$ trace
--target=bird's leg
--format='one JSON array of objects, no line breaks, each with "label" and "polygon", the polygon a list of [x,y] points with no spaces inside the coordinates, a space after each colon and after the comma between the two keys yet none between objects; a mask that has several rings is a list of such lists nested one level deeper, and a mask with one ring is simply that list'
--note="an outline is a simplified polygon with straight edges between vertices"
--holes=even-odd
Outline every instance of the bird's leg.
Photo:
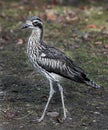
[{"label": "bird's leg", "polygon": [[38,119],[39,122],[43,120],[47,109],[51,99],[55,91],[53,88],[53,84],[52,80],[49,80],[50,84],[50,90],[48,100],[45,107],[43,112],[41,118]]},{"label": "bird's leg", "polygon": [[65,120],[66,118],[66,110],[64,102],[63,87],[58,83],[56,84],[58,85],[61,96],[62,104],[64,117],[63,119]]}]

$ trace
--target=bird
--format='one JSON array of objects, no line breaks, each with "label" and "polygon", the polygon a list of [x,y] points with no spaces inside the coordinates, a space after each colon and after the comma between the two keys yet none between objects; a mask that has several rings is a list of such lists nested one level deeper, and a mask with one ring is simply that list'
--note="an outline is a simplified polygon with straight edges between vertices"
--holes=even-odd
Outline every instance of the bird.
[{"label": "bird", "polygon": [[43,21],[40,17],[36,16],[30,16],[32,17],[28,17],[26,21],[21,28],[22,29],[26,29],[28,28],[32,30],[31,33],[30,37],[28,39],[27,48],[27,52],[28,58],[35,69],[44,76],[48,79],[50,88],[49,95],[48,99],[42,114],[40,118],[38,120],[40,123],[43,119],[44,120],[45,115],[50,102],[55,92],[55,91],[53,86],[55,82],[60,92],[62,105],[63,111],[63,120],[65,120],[67,116],[66,111],[64,100],[64,93],[63,88],[58,77],[58,76],[66,78],[79,83],[83,83],[90,86],[94,88],[100,88],[100,85],[96,84],[94,81],[90,80],[84,70],[77,65],[69,58],[65,55],[65,53],[58,49],[45,43],[43,39],[44,31]]}]

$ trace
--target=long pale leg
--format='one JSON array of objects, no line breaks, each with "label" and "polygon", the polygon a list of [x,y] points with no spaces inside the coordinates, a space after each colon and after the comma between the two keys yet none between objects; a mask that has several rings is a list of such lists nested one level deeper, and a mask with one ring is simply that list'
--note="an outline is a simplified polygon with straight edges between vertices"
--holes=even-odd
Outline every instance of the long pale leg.
[{"label": "long pale leg", "polygon": [[64,116],[63,118],[65,121],[66,117],[66,110],[64,102],[63,89],[63,88],[58,82],[57,85],[58,85],[61,96],[62,104]]},{"label": "long pale leg", "polygon": [[41,117],[42,118],[38,119],[39,122],[43,120],[47,109],[51,99],[55,91],[53,88],[53,84],[52,80],[48,80],[50,81],[50,90],[48,100],[45,107]]}]

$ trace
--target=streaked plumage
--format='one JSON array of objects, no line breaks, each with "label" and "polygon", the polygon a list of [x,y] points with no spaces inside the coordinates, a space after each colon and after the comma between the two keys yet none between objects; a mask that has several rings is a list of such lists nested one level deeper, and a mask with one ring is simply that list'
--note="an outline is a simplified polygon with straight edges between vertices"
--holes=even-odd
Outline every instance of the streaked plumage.
[{"label": "streaked plumage", "polygon": [[73,61],[68,58],[64,53],[57,49],[46,44],[43,40],[43,24],[42,20],[38,17],[34,16],[29,18],[28,19],[23,27],[23,29],[26,28],[31,28],[32,30],[32,32],[30,36],[28,41],[27,50],[28,56],[31,62],[35,68],[49,80],[50,84],[50,91],[48,101],[46,105],[43,113],[39,121],[43,120],[46,111],[49,103],[54,93],[53,84],[53,82],[56,82],[59,88],[61,94],[61,98],[63,107],[64,115],[64,120],[66,117],[66,112],[64,104],[63,93],[63,89],[61,85],[60,86],[59,81],[56,75],[64,77],[69,79],[80,83],[84,83],[91,86],[95,88],[97,88],[101,87],[92,81],[87,77],[85,72],[79,67],[73,63]]}]

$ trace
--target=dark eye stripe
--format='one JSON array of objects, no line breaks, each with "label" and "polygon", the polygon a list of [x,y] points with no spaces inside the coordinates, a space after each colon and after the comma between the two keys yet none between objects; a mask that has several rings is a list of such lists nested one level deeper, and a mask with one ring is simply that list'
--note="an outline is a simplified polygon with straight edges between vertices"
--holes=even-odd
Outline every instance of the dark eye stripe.
[{"label": "dark eye stripe", "polygon": [[32,24],[36,27],[42,28],[42,26],[43,26],[41,22],[33,22]]}]

